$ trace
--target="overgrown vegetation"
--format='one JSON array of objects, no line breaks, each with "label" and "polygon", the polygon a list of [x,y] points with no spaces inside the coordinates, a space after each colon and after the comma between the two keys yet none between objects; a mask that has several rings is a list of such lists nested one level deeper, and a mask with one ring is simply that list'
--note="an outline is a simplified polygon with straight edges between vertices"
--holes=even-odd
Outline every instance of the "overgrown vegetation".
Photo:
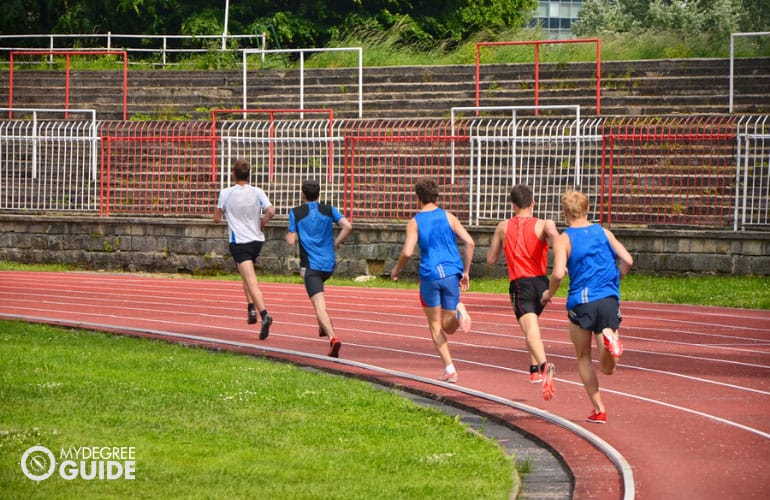
[{"label": "overgrown vegetation", "polygon": [[[364,66],[395,66],[475,63],[476,42],[546,40],[547,32],[531,25],[537,4],[536,0],[484,0],[359,2],[327,4],[301,0],[280,7],[256,0],[233,2],[228,15],[228,33],[267,36],[268,48],[362,47]],[[577,38],[601,38],[603,60],[661,59],[729,56],[730,33],[770,31],[770,3],[765,0],[586,0],[572,31]],[[31,0],[11,0],[0,20],[0,34],[51,33],[100,33],[145,34],[176,33],[193,37],[218,35],[224,32],[224,8],[221,2],[166,0],[121,0],[114,8],[96,0],[52,1],[44,10]],[[237,52],[222,52],[220,39],[188,39],[168,48],[209,49],[206,53],[176,58],[176,68],[217,70],[239,67],[241,59]],[[543,62],[592,61],[597,57],[594,46],[579,44],[543,45],[540,56]],[[530,46],[484,48],[484,63],[517,63],[534,61],[534,49]],[[739,38],[735,39],[736,57],[770,57],[770,36]],[[305,63],[309,67],[352,67],[358,63],[355,53],[336,52],[323,54],[310,53]],[[255,54],[250,68],[297,66],[298,54],[271,54],[263,60]],[[73,69],[98,65],[93,58],[74,58]],[[72,42],[77,49],[104,42],[86,38]],[[147,51],[144,67],[153,68],[159,63],[157,56]],[[132,67],[141,61],[140,55],[132,56]],[[30,41],[47,47],[45,38]],[[155,43],[148,39],[138,41],[148,47]]]}]

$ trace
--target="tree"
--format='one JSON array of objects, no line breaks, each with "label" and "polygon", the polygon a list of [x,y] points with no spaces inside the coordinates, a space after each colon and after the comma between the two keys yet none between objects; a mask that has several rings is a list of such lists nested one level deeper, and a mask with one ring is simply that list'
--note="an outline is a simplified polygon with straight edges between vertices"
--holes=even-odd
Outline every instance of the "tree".
[{"label": "tree", "polygon": [[[409,25],[407,37],[433,43],[448,39],[460,41],[479,31],[500,32],[520,27],[528,21],[537,0],[337,0],[285,0],[281,2],[262,0],[239,0],[230,6],[229,32],[243,34],[267,32],[278,37],[274,42],[286,47],[324,46],[351,25],[377,27],[386,31],[396,25]],[[145,34],[151,35],[172,34],[220,34],[224,27],[224,0],[6,0],[0,26],[0,34],[88,33]]]},{"label": "tree", "polygon": [[604,32],[618,32],[656,30],[679,31],[690,34],[704,34],[724,38],[737,31],[764,31],[770,28],[770,3],[764,0],[586,0],[580,13],[577,22],[573,24],[573,33],[579,37]]}]

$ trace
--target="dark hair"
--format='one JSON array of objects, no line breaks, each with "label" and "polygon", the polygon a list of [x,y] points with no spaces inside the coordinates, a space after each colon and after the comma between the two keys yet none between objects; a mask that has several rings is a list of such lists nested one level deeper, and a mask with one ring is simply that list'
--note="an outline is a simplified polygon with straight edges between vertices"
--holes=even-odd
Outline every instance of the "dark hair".
[{"label": "dark hair", "polygon": [[513,187],[510,192],[510,198],[511,202],[520,208],[525,208],[529,207],[532,203],[533,199],[533,194],[531,189],[528,185],[520,184]]},{"label": "dark hair", "polygon": [[250,173],[250,166],[247,160],[242,159],[238,159],[233,163],[232,171],[236,181],[249,181]]},{"label": "dark hair", "polygon": [[415,187],[415,192],[420,202],[424,204],[436,202],[439,192],[438,184],[433,178],[423,177],[416,182]]},{"label": "dark hair", "polygon": [[318,200],[320,192],[320,186],[318,181],[314,179],[307,179],[302,182],[302,191],[307,201],[314,201]]}]

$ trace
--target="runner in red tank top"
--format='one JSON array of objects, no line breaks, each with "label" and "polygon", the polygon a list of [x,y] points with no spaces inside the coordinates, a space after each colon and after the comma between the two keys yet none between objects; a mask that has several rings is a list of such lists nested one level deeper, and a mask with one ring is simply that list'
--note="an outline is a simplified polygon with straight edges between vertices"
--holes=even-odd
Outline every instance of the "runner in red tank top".
[{"label": "runner in red tank top", "polygon": [[487,257],[487,264],[495,264],[504,251],[510,281],[509,294],[516,317],[525,336],[527,348],[530,356],[530,383],[541,383],[542,396],[546,401],[554,396],[553,378],[555,373],[555,366],[547,361],[545,351],[541,337],[538,317],[544,309],[541,300],[542,293],[548,289],[547,266],[548,249],[559,235],[554,222],[533,217],[534,202],[531,188],[525,185],[518,185],[511,189],[510,196],[515,216],[499,223],[495,231]]}]

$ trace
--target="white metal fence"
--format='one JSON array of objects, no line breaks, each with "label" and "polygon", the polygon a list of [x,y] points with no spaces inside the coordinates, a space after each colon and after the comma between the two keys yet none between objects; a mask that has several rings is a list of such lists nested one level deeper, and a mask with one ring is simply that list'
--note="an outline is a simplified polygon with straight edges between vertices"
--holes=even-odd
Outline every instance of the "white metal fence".
[{"label": "white metal fence", "polygon": [[753,226],[764,226],[770,224],[770,117],[764,116],[755,118],[746,117],[740,120],[737,129],[737,148],[736,169],[737,173],[736,186],[736,204],[734,229],[747,228]]},{"label": "white metal fence", "polygon": [[[140,128],[133,122],[97,122],[92,110],[69,110],[70,115],[84,112],[89,119],[60,120],[55,111],[27,110],[25,119],[0,120],[0,211],[92,212],[119,190],[121,203],[102,213],[177,215],[209,215],[219,189],[229,183],[229,167],[235,158],[246,158],[255,168],[252,181],[268,191],[280,215],[301,202],[300,181],[311,176],[321,181],[323,201],[355,211],[357,220],[396,220],[414,212],[412,183],[419,174],[439,175],[453,208],[471,225],[491,224],[511,215],[509,189],[518,182],[532,185],[537,201],[536,216],[561,220],[560,195],[568,188],[580,188],[592,199],[592,219],[632,225],[651,227],[648,216],[655,210],[669,211],[656,219],[657,227],[686,227],[692,229],[770,230],[770,116],[725,116],[717,134],[703,132],[708,121],[686,116],[671,131],[643,128],[656,119],[647,117],[620,127],[603,117],[475,117],[450,124],[446,121],[332,120],[222,120],[214,129],[201,122],[144,122]],[[196,192],[196,207],[163,204],[169,188]],[[112,139],[112,152],[100,151],[99,143]],[[145,206],[137,207],[138,200],[150,200]],[[714,205],[726,208],[714,215]],[[163,185],[161,177],[174,181]]]},{"label": "white metal fence", "polygon": [[[306,108],[305,103],[305,72],[304,68],[305,54],[310,53],[347,52],[355,52],[357,56],[357,77],[355,84],[357,91],[357,96],[356,101],[358,112],[358,118],[362,118],[363,114],[363,50],[359,47],[351,48],[324,48],[302,49],[274,49],[270,50],[258,49],[244,49],[242,52],[242,85],[243,89],[242,100],[242,105],[243,109],[249,109],[248,100],[248,80],[247,76],[248,64],[248,56],[251,54],[259,54],[264,61],[265,55],[274,54],[284,54],[286,53],[299,55],[299,96],[298,109],[303,110]],[[339,98],[343,96],[339,96],[336,100],[336,105],[340,105]],[[300,118],[304,118],[304,114],[300,110]]]},{"label": "white metal fence", "polygon": [[330,125],[330,120],[304,120],[242,121],[223,121],[219,126],[218,133],[220,140],[218,163],[220,175],[220,188],[231,184],[230,168],[235,158],[247,158],[253,166],[252,182],[261,186],[268,186],[271,201],[280,213],[286,213],[289,209],[302,203],[300,190],[303,179],[316,178],[321,186],[321,200],[339,207],[343,202],[343,168],[341,155],[343,142],[338,130]]},{"label": "white metal fence", "polygon": [[[94,110],[52,110],[15,108],[16,113],[28,115],[28,120],[0,120],[0,209],[9,210],[78,211],[97,211],[99,207],[98,188],[98,128]],[[74,120],[60,121],[65,112],[74,115],[90,115],[90,120]],[[0,111],[9,111],[6,107]]]},{"label": "white metal fence", "polygon": [[[128,53],[157,60],[156,64],[164,67],[173,63],[171,59],[177,56],[184,56],[204,53],[216,50],[223,52],[236,52],[243,49],[262,50],[266,49],[266,34],[244,35],[154,35],[114,34],[109,32],[105,34],[46,34],[0,35],[0,52],[46,50],[50,51],[75,49],[84,51],[93,50],[124,50]],[[54,63],[54,55],[49,55],[49,63]],[[139,62],[129,60],[129,65]],[[221,49],[216,47],[221,40]]]}]

